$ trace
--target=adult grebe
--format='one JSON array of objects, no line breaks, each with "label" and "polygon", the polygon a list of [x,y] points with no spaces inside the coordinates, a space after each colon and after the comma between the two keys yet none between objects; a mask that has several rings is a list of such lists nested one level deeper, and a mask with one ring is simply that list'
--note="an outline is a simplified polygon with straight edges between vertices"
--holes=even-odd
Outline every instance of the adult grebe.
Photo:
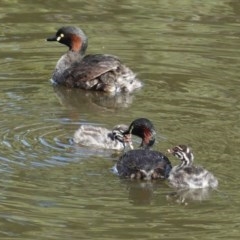
[{"label": "adult grebe", "polygon": [[88,45],[87,35],[79,28],[70,26],[60,28],[57,32],[55,36],[47,38],[47,41],[56,41],[69,47],[69,51],[60,58],[57,63],[52,78],[53,82],[57,84],[64,85],[70,88],[80,88],[90,90],[94,90],[114,93],[121,92],[131,92],[136,89],[141,87],[142,83],[136,79],[136,75],[127,67],[121,63],[119,59],[115,56],[103,54],[88,55],[84,56]]},{"label": "adult grebe", "polygon": [[131,150],[125,153],[120,157],[115,166],[116,171],[120,177],[128,177],[132,179],[142,179],[146,180],[157,179],[163,179],[167,178],[172,167],[170,161],[165,155],[160,152],[150,150],[150,147],[155,143],[155,137],[156,133],[153,125],[150,120],[144,118],[140,118],[133,121],[130,125],[128,130],[123,133],[123,136],[129,136],[131,134],[138,136],[142,138],[141,149]]}]

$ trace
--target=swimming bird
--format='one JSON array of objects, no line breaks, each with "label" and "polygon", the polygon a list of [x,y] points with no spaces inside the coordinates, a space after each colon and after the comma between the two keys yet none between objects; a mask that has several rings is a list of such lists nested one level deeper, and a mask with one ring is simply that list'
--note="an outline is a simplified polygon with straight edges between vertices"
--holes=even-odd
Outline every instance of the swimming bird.
[{"label": "swimming bird", "polygon": [[47,41],[56,41],[67,46],[70,49],[58,60],[51,80],[56,84],[63,85],[70,88],[80,88],[88,90],[94,90],[112,93],[125,92],[131,92],[143,85],[136,77],[136,74],[132,72],[129,68],[122,64],[118,57],[112,55],[102,54],[97,54],[85,55],[88,44],[88,39],[82,29],[72,26],[65,26],[67,27],[62,27],[56,32],[55,36],[47,38]]},{"label": "swimming bird", "polygon": [[94,147],[104,149],[122,150],[124,149],[126,144],[128,144],[131,149],[133,149],[132,143],[130,135],[123,137],[122,133],[128,129],[128,126],[123,124],[119,124],[119,125],[114,126],[112,130],[102,127],[90,125],[81,125],[78,130],[74,133],[73,139],[72,139],[74,143],[85,146]]},{"label": "swimming bird", "polygon": [[123,136],[129,136],[129,134],[135,135],[141,138],[142,142],[139,149],[131,150],[125,153],[120,157],[115,166],[114,169],[120,177],[127,177],[133,179],[142,179],[146,180],[157,179],[163,179],[167,178],[172,167],[170,161],[165,155],[160,152],[151,150],[150,147],[155,143],[155,137],[156,133],[153,125],[151,121],[145,118],[140,118],[133,121],[130,125],[128,130],[123,133]]},{"label": "swimming bird", "polygon": [[129,127],[124,133],[123,131],[123,136],[127,136],[132,134],[142,139],[142,141],[140,147],[143,148],[150,148],[155,142],[155,138],[156,132],[153,124],[149,119],[145,118],[139,118],[135,120],[129,125]]},{"label": "swimming bird", "polygon": [[207,170],[200,166],[194,166],[193,164],[194,156],[192,152],[191,148],[185,145],[179,145],[172,148],[173,149],[168,149],[168,152],[179,159],[181,162],[178,166],[174,166],[170,172],[168,179],[170,184],[174,187],[179,188],[187,188],[191,189],[204,188],[210,187],[211,188],[217,188],[218,184],[218,181],[216,177],[211,173]]}]

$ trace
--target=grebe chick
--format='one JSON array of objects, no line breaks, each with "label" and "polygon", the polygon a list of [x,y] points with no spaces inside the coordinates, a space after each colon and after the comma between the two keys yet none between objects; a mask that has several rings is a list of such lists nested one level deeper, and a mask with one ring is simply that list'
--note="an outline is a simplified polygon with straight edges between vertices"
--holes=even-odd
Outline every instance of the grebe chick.
[{"label": "grebe chick", "polygon": [[115,56],[103,54],[85,55],[88,44],[88,40],[86,35],[80,28],[70,26],[66,27],[62,27],[57,31],[55,36],[47,38],[47,41],[56,41],[69,47],[69,50],[58,60],[51,80],[56,84],[63,85],[72,88],[80,88],[88,90],[94,90],[114,93],[121,92],[131,92],[136,89],[141,87],[142,85],[140,81],[136,79],[136,75],[127,67],[121,63],[119,59]]},{"label": "grebe chick", "polygon": [[188,146],[184,145],[179,145],[167,150],[169,153],[181,160],[181,163],[177,166],[173,167],[170,173],[168,178],[170,185],[171,185],[177,188],[190,188],[194,189],[201,188],[205,188],[209,187],[212,188],[216,188],[218,185],[218,181],[214,176],[214,175],[202,167],[200,166],[194,166],[193,163],[194,158],[193,154],[191,150]]},{"label": "grebe chick", "polygon": [[172,167],[170,162],[168,158],[160,152],[150,150],[150,147],[154,144],[156,131],[155,133],[154,127],[150,120],[144,118],[140,118],[133,121],[130,125],[129,129],[123,133],[124,136],[128,136],[131,134],[138,136],[142,138],[141,149],[131,150],[125,153],[120,157],[115,166],[115,169],[119,176],[123,177],[127,177],[133,179],[142,179],[146,180],[157,179],[163,179],[167,178]]},{"label": "grebe chick", "polygon": [[95,147],[104,149],[123,150],[125,147],[126,142],[132,150],[133,149],[132,142],[130,136],[130,135],[123,138],[122,132],[123,133],[129,127],[123,124],[121,124],[119,125],[114,126],[113,130],[111,130],[101,127],[89,125],[81,125],[79,129],[74,133],[73,142],[84,146]]}]

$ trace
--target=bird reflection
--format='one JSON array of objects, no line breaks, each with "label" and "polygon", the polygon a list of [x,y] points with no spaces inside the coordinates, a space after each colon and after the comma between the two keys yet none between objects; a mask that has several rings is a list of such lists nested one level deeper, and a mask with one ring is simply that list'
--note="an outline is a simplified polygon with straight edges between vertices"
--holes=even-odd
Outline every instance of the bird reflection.
[{"label": "bird reflection", "polygon": [[209,199],[210,196],[213,189],[207,188],[203,188],[201,189],[178,189],[174,192],[167,194],[167,200],[177,202],[175,203],[183,204],[187,205],[188,203],[196,201],[200,202],[205,200]]},{"label": "bird reflection", "polygon": [[174,192],[166,193],[166,189],[167,185],[163,184],[162,184],[158,181],[146,181],[126,180],[126,179],[121,182],[127,185],[127,189],[129,193],[129,198],[130,202],[134,205],[150,205],[154,199],[154,193],[155,191],[160,192],[162,192],[162,194],[157,196],[159,197],[160,196],[162,200],[160,201],[164,201],[164,197],[169,202],[173,202],[179,204],[187,205],[192,202],[199,202],[204,201],[209,199],[211,194],[214,190],[209,188],[197,189],[178,189]]},{"label": "bird reflection", "polygon": [[129,195],[129,200],[135,205],[149,205],[153,199],[154,185],[152,182],[148,181],[130,181],[128,185]]},{"label": "bird reflection", "polygon": [[[133,179],[127,179],[123,178],[125,179],[121,179],[121,183],[125,186],[128,192],[128,197],[131,204],[138,206],[150,205],[154,199],[154,193],[159,190],[160,191],[166,192],[166,184],[165,184],[161,181],[154,180],[150,181],[145,181]],[[161,197],[164,201],[165,195],[165,194],[160,194]]]},{"label": "bird reflection", "polygon": [[57,97],[62,105],[69,108],[80,109],[91,110],[95,110],[99,108],[102,109],[112,109],[125,108],[129,107],[132,103],[133,99],[133,96],[129,94],[118,94],[112,95],[108,93],[101,92],[95,91],[87,91],[80,89],[69,89],[62,86],[57,85],[53,87]]}]

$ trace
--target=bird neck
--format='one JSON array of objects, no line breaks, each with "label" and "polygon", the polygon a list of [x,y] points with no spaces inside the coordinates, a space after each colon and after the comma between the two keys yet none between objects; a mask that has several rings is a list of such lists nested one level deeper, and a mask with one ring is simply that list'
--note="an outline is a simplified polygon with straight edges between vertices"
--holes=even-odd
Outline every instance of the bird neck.
[{"label": "bird neck", "polygon": [[194,158],[193,154],[192,153],[186,154],[187,153],[182,153],[182,157],[181,162],[178,167],[178,168],[182,168],[191,166],[193,162]]}]

